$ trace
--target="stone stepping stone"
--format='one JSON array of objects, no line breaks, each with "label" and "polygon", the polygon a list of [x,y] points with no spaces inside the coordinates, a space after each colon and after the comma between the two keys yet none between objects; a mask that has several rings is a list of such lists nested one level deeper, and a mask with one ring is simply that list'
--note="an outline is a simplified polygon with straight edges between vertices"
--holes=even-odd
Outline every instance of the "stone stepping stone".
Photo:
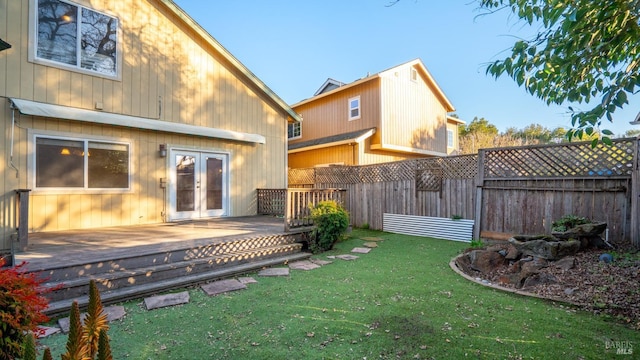
[{"label": "stone stepping stone", "polygon": [[310,261],[315,264],[322,266],[327,265],[332,263],[333,262],[319,259],[311,259],[308,261]]},{"label": "stone stepping stone", "polygon": [[258,274],[258,276],[272,277],[283,276],[289,276],[289,268],[287,267],[284,267],[280,268],[270,268],[261,270]]},{"label": "stone stepping stone", "polygon": [[303,260],[301,261],[297,261],[289,264],[289,268],[295,270],[311,270],[316,269],[321,267],[321,265],[315,263],[307,260]]},{"label": "stone stepping stone", "polygon": [[377,242],[367,242],[362,245],[368,248],[377,248],[378,246]]},{"label": "stone stepping stone", "polygon": [[238,282],[239,281],[244,284],[258,283],[259,282],[252,277],[240,277],[242,278],[238,278]]},{"label": "stone stepping stone", "polygon": [[200,286],[207,295],[212,296],[227,292],[245,289],[248,287],[238,280],[234,279],[223,280],[217,281]]},{"label": "stone stepping stone", "polygon": [[[107,316],[107,321],[109,322],[123,318],[127,314],[123,306],[109,306],[104,308],[103,307],[103,311]],[[58,324],[63,333],[69,333],[70,321],[69,317],[65,317],[67,318],[62,318],[58,320]],[[88,313],[81,313],[80,316],[82,322]]]},{"label": "stone stepping stone", "polygon": [[344,255],[338,255],[334,257],[343,260],[350,261],[358,259],[360,257],[353,255],[346,254]]},{"label": "stone stepping stone", "polygon": [[379,237],[362,237],[361,239],[366,241],[373,242],[383,241],[385,239],[383,239]]},{"label": "stone stepping stone", "polygon": [[61,332],[61,329],[57,327],[37,326],[38,332],[38,337],[41,338],[47,337],[58,333]]},{"label": "stone stepping stone", "polygon": [[355,253],[366,254],[370,252],[371,250],[371,248],[367,248],[357,247],[355,248],[353,248],[351,252]]},{"label": "stone stepping stone", "polygon": [[177,305],[184,304],[189,302],[189,293],[186,291],[182,292],[163,295],[159,295],[145,298],[144,301],[147,310],[150,310],[165,307]]}]

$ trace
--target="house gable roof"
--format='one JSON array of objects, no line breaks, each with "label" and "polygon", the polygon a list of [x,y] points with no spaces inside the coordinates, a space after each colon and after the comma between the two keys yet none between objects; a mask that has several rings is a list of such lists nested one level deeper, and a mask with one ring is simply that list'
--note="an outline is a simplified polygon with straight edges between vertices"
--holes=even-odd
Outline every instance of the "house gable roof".
[{"label": "house gable roof", "polygon": [[347,85],[344,83],[331,78],[328,78],[325,82],[314,94],[314,96],[320,95],[321,94],[335,89],[342,86]]},{"label": "house gable roof", "polygon": [[[455,108],[426,68],[420,59],[416,59],[406,63],[398,65],[380,72],[341,86],[328,91],[320,92],[321,93],[316,92],[312,98],[306,99],[292,105],[294,108],[313,101],[319,98],[345,90],[361,84],[381,77],[393,72],[398,68],[406,66],[413,66],[424,79],[427,84],[444,105],[446,111],[449,112],[455,111]],[[324,84],[319,91],[323,89],[326,86]]]},{"label": "house gable roof", "polygon": [[177,4],[171,0],[156,0],[163,4],[174,14],[179,18],[197,34],[209,44],[214,50],[220,54],[234,67],[249,80],[265,95],[275,103],[278,107],[284,111],[295,121],[302,121],[302,119],[289,105],[276,94],[263,82],[225,48],[211,35],[183,10]]}]

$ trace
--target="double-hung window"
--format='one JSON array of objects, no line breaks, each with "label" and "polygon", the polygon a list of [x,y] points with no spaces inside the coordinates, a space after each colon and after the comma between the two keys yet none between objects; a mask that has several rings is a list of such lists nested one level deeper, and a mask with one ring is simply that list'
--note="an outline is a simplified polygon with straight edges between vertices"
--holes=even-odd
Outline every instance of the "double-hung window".
[{"label": "double-hung window", "polygon": [[35,189],[58,189],[93,190],[97,189],[124,190],[130,189],[130,147],[128,143],[58,137],[53,137],[42,135],[35,135]]},{"label": "double-hung window", "polygon": [[301,122],[297,121],[296,122],[289,124],[288,125],[288,139],[293,139],[300,138],[301,136]]},{"label": "double-hung window", "polygon": [[349,110],[349,121],[359,119],[361,115],[360,95],[356,97],[351,98],[348,100]]},{"label": "double-hung window", "polygon": [[450,129],[447,129],[447,147],[450,148],[454,148],[455,144],[454,131]]},{"label": "double-hung window", "polygon": [[62,67],[110,77],[117,77],[119,65],[118,42],[119,20],[116,18],[64,0],[32,0],[38,5],[35,14],[35,33],[32,38],[33,50],[29,57],[33,60]]}]

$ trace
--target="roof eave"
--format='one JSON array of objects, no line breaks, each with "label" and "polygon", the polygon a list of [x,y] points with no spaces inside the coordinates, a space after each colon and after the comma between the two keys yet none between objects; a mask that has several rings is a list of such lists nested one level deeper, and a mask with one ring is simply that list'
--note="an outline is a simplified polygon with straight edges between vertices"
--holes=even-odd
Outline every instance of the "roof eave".
[{"label": "roof eave", "polygon": [[301,101],[290,106],[293,108],[297,107],[316,100],[333,94],[353,87],[380,77],[378,73],[364,78],[362,78],[351,83],[344,85],[332,90],[307,99]]}]

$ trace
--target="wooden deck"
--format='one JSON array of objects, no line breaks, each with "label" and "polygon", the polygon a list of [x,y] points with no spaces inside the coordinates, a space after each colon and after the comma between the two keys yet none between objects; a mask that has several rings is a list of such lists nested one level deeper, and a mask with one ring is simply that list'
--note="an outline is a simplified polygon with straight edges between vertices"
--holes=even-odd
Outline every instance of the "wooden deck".
[{"label": "wooden deck", "polygon": [[253,216],[249,217],[217,218],[213,219],[149,225],[129,226],[50,232],[30,233],[28,250],[15,255],[16,265],[26,260],[28,270],[35,271],[91,261],[143,254],[147,252],[169,251],[189,247],[193,248],[214,243],[284,234],[284,219],[270,216]]},{"label": "wooden deck", "polygon": [[82,307],[88,303],[88,287],[91,280],[95,281],[105,305],[124,300],[246,273],[262,268],[307,258],[311,255],[303,251],[304,229],[297,232],[284,232],[284,218],[269,216],[225,218],[153,225],[118,227],[30,234],[28,250],[15,256],[16,263],[27,262],[26,269],[31,272],[38,272],[40,277],[47,280],[45,286],[58,289],[46,295],[49,301],[48,314],[67,312],[74,300]]}]

